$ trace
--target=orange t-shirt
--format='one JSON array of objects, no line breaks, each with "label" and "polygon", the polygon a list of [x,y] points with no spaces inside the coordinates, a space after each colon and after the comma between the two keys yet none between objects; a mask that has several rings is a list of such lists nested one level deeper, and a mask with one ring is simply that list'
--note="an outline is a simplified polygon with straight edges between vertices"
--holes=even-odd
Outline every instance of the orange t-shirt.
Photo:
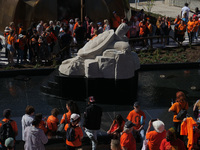
[{"label": "orange t-shirt", "polygon": [[184,24],[183,26],[181,23],[178,27],[178,34],[183,35],[185,34],[186,29],[186,25]]},{"label": "orange t-shirt", "polygon": [[186,150],[184,143],[184,142],[179,139],[176,139],[176,140],[172,142],[169,142],[165,139],[167,138],[163,139],[160,145],[160,150]]},{"label": "orange t-shirt", "polygon": [[12,44],[15,40],[14,36],[9,35],[7,39],[7,43],[10,45],[12,45]]},{"label": "orange t-shirt", "polygon": [[147,26],[145,25],[141,22],[139,24],[140,29],[139,34],[140,35],[144,35],[146,31]]},{"label": "orange t-shirt", "polygon": [[[75,130],[75,141],[68,141],[66,138],[66,144],[73,147],[80,147],[82,145],[82,141],[81,140],[83,136],[83,132],[81,128],[82,127],[77,126],[79,127],[77,127],[73,130]],[[69,127],[69,124],[66,124],[64,129],[65,129],[66,132]]]},{"label": "orange t-shirt", "polygon": [[134,126],[135,131],[136,130],[140,128],[141,124],[140,125],[141,116],[143,116],[143,120],[147,119],[146,118],[145,113],[142,111],[141,110],[137,113],[136,114],[135,110],[133,110],[128,114],[127,119],[127,120],[132,121],[132,123],[136,124],[136,126]]},{"label": "orange t-shirt", "polygon": [[73,31],[75,31],[78,26],[78,22],[76,22],[74,26]]},{"label": "orange t-shirt", "polygon": [[57,126],[59,123],[59,122],[58,118],[53,116],[54,115],[52,115],[48,117],[47,122],[48,129],[53,132],[55,132],[57,130]]},{"label": "orange t-shirt", "polygon": [[46,134],[48,130],[45,126],[46,126],[45,122],[42,120],[39,125],[39,128],[43,130],[45,134]]},{"label": "orange t-shirt", "polygon": [[95,35],[89,40],[92,40],[99,35]]},{"label": "orange t-shirt", "polygon": [[200,24],[199,25],[199,21],[196,21],[194,22],[195,26],[194,24],[194,28],[193,32],[197,32]]},{"label": "orange t-shirt", "polygon": [[114,17],[112,19],[113,24],[113,28],[117,28],[120,24],[121,22],[121,18],[118,16]]},{"label": "orange t-shirt", "polygon": [[192,32],[192,31],[195,26],[195,22],[191,21],[190,20],[187,24],[187,29],[188,33]]},{"label": "orange t-shirt", "polygon": [[[66,123],[70,123],[71,111],[66,112],[68,113],[63,114],[62,118],[61,119],[60,124],[64,123],[68,124]],[[66,119],[68,120],[65,120]]]},{"label": "orange t-shirt", "polygon": [[[176,18],[174,22],[174,23],[177,22],[175,23],[179,25],[181,23],[181,19],[178,20],[178,22]],[[175,26],[175,30],[176,29],[179,27]]]},{"label": "orange t-shirt", "polygon": [[[10,123],[15,134],[16,137],[18,133],[18,130],[16,121],[12,120],[14,121],[10,121],[12,122]],[[7,122],[11,119],[4,118],[2,121],[5,122]],[[0,126],[1,128],[2,124],[0,121]]]},{"label": "orange t-shirt", "polygon": [[166,138],[166,130],[165,130],[161,133],[159,133],[155,131],[151,131],[147,133],[146,134],[146,138],[148,141],[148,149],[151,150],[159,150],[160,145],[163,139]]},{"label": "orange t-shirt", "polygon": [[174,112],[173,121],[174,122],[180,122],[183,120],[177,120],[176,115],[177,117],[177,114],[181,111],[179,110],[183,109],[187,110],[188,108],[188,103],[184,101],[184,102],[181,103],[177,102],[173,104],[170,108],[170,110]]},{"label": "orange t-shirt", "polygon": [[126,150],[136,150],[136,143],[135,138],[134,138],[132,133],[128,133],[130,134],[123,132],[120,138],[120,143],[121,147],[124,147],[128,149]]}]

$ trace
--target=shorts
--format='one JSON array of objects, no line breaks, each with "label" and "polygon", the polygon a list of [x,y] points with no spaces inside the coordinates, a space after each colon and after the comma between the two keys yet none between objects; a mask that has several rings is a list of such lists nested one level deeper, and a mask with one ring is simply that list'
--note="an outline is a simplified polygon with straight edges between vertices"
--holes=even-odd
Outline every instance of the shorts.
[{"label": "shorts", "polygon": [[14,52],[14,49],[12,45],[8,44],[7,47],[8,50],[12,52]]}]

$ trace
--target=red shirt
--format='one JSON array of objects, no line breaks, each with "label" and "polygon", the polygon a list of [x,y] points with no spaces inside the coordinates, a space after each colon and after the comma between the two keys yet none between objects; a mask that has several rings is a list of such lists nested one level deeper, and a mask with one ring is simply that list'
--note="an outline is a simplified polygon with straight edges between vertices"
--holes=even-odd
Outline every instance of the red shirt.
[{"label": "red shirt", "polygon": [[127,133],[123,132],[120,138],[120,143],[121,147],[124,147],[128,149],[126,150],[136,150],[136,143],[135,138],[134,138],[132,133]]},{"label": "red shirt", "polygon": [[136,124],[136,126],[134,126],[135,131],[136,130],[140,128],[141,124],[140,125],[141,116],[143,116],[143,120],[147,119],[146,118],[146,117],[144,112],[140,110],[140,111],[136,113],[135,110],[133,110],[128,114],[127,119],[127,120],[132,121],[132,123]]},{"label": "red shirt", "polygon": [[184,142],[179,139],[177,139],[173,142],[169,142],[165,139],[163,139],[160,146],[160,150],[186,150],[185,145],[184,147]]},{"label": "red shirt", "polygon": [[162,141],[166,136],[166,130],[165,130],[161,133],[159,133],[155,131],[151,131],[146,134],[146,138],[148,141],[148,146],[149,150],[159,150],[160,145]]}]

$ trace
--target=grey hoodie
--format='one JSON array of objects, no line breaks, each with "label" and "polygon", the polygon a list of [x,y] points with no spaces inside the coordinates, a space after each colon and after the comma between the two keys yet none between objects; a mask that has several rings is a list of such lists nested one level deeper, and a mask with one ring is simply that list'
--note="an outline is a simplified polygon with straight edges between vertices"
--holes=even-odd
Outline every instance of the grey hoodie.
[{"label": "grey hoodie", "polygon": [[46,135],[45,135],[43,130],[38,128],[34,126],[29,126],[28,128],[27,126],[24,132],[24,137],[25,141],[24,150],[45,150],[44,143],[45,145],[48,141],[48,139]]}]

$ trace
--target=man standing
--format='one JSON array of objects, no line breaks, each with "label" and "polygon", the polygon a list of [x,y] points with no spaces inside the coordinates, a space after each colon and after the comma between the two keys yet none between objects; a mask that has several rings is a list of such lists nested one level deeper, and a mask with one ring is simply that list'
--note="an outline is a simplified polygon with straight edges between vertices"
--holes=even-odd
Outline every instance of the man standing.
[{"label": "man standing", "polygon": [[144,112],[141,109],[140,111],[140,107],[139,102],[135,102],[133,107],[135,108],[128,114],[127,119],[128,120],[135,124],[134,129],[136,131],[135,133],[137,134],[133,135],[136,137],[136,142],[138,139],[138,136],[137,138],[138,134],[140,139],[138,140],[141,140],[140,143],[142,144],[145,137],[144,128],[143,128],[144,126],[146,117]]},{"label": "man standing", "polygon": [[121,19],[117,14],[115,10],[113,13],[112,22],[112,26],[114,30],[115,31],[121,23]]},{"label": "man standing", "polygon": [[195,13],[193,11],[192,12],[188,6],[190,4],[186,3],[185,2],[185,6],[182,8],[181,13],[182,18],[184,18],[184,13],[187,13],[186,17],[189,18],[189,12]]},{"label": "man standing", "polygon": [[97,146],[97,132],[100,128],[101,122],[102,113],[102,109],[101,107],[96,105],[95,102],[95,98],[94,100],[93,96],[90,96],[89,98],[88,105],[85,110],[84,115],[83,129],[84,129],[86,134],[90,139],[92,142],[92,150],[96,150]]}]

